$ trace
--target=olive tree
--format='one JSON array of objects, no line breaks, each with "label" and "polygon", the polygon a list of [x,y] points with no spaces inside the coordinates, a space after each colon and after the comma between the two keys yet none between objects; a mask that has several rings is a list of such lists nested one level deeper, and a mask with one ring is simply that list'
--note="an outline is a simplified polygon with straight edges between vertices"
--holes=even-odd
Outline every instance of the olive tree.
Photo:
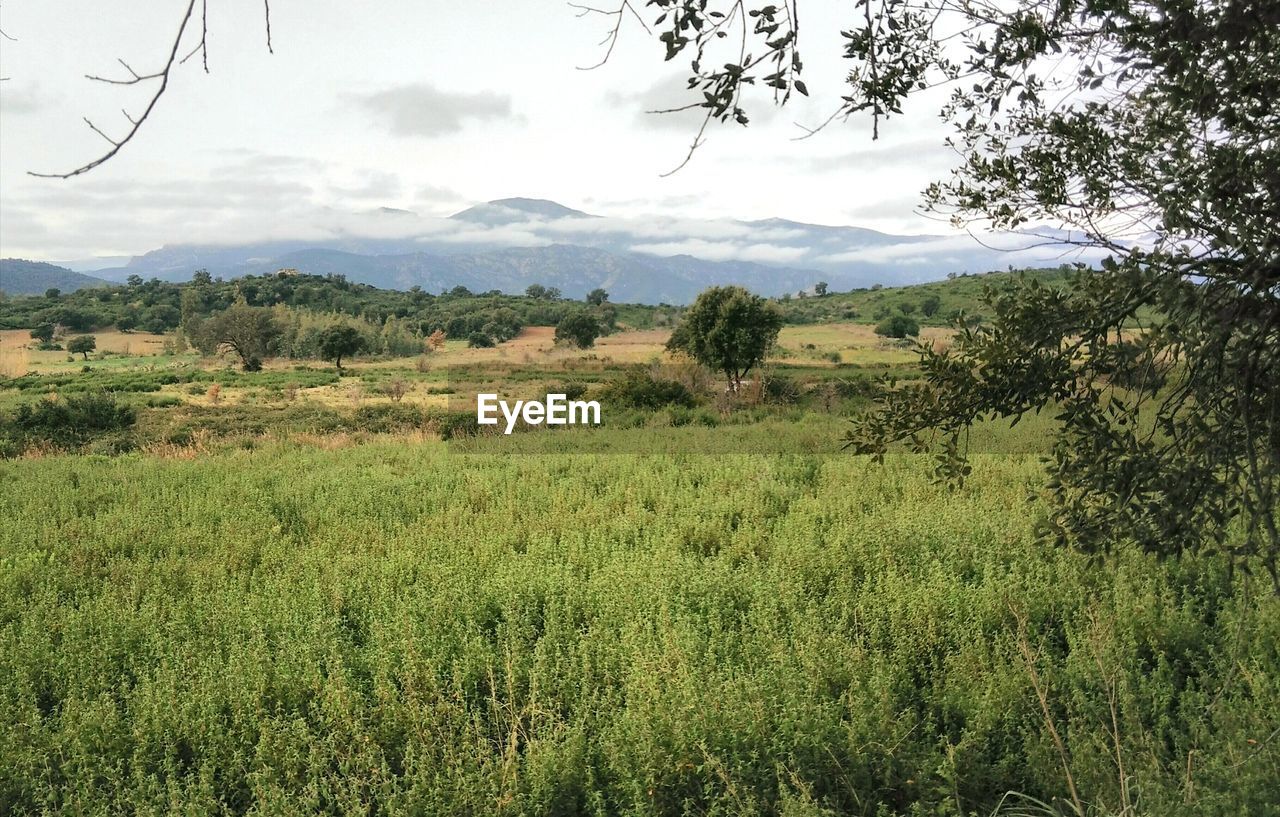
[{"label": "olive tree", "polygon": [[762,363],[775,343],[782,325],[782,316],[776,306],[738,286],[711,287],[699,294],[668,341],[667,350],[686,353],[700,363],[726,375],[731,392],[738,392],[743,379],[750,370]]},{"label": "olive tree", "polygon": [[193,341],[203,353],[210,354],[233,352],[240,360],[245,371],[257,371],[261,369],[263,359],[270,356],[282,334],[282,329],[269,308],[248,306],[244,301],[240,301],[192,327]]}]

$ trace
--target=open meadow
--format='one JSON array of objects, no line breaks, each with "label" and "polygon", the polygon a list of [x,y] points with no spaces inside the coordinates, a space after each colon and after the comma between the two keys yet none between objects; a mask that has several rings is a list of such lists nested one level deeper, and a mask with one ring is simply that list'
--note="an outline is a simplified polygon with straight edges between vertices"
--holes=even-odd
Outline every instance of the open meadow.
[{"label": "open meadow", "polygon": [[[840,438],[878,375],[911,375],[911,344],[879,338],[864,324],[785,326],[773,355],[737,401],[656,402],[617,383],[682,383],[673,394],[717,394],[724,386],[664,352],[669,329],[619,331],[584,351],[557,346],[552,328],[532,326],[491,349],[453,341],[420,356],[357,359],[344,368],[274,359],[253,373],[192,354],[161,355],[165,338],[110,337],[94,360],[67,363],[65,353],[31,351],[0,393],[0,408],[107,392],[138,414],[129,428],[71,441],[80,454],[37,443],[0,467],[0,813],[95,814],[1069,814],[1074,790],[1092,815],[1275,814],[1280,767],[1277,600],[1246,575],[1213,561],[1164,562],[1124,549],[1102,571],[1084,556],[1038,540],[1050,416],[976,426],[969,439],[976,470],[958,492],[936,486],[930,457],[892,453],[883,465],[840,451]],[[605,402],[603,426],[562,431],[523,428],[512,436],[474,433],[474,394],[489,389],[523,397],[563,389]],[[923,330],[926,343],[947,343],[948,330]],[[5,334],[7,360],[29,350]]]},{"label": "open meadow", "polygon": [[1280,631],[1278,600],[1209,563],[1162,564],[1129,552],[1103,573],[1077,554],[1036,544],[1028,496],[1043,477],[1033,457],[979,456],[968,489],[953,493],[931,484],[926,459],[894,455],[882,467],[852,456],[459,454],[440,442],[390,439],[332,449],[281,441],[197,458],[61,456],[0,464],[0,812],[93,814],[982,814],[1032,805],[1009,790],[1062,807],[1073,784],[1095,814],[1221,814],[1274,814],[1280,699],[1274,668]]}]

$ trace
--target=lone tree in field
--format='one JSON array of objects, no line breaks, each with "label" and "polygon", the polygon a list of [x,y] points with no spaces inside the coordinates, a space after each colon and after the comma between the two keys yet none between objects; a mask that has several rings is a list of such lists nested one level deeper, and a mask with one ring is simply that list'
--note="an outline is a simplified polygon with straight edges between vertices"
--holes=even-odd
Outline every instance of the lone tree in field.
[{"label": "lone tree in field", "polygon": [[67,346],[67,351],[72,354],[79,353],[83,355],[83,359],[87,361],[88,357],[88,353],[96,349],[96,338],[92,335],[82,335],[71,339]]},{"label": "lone tree in field", "polygon": [[555,331],[555,339],[557,343],[566,343],[581,349],[593,347],[601,332],[600,322],[586,310],[581,309],[568,313],[558,324]]},{"label": "lone tree in field", "polygon": [[367,344],[364,337],[358,330],[351,326],[343,324],[334,324],[322,330],[318,337],[318,347],[322,360],[333,360],[338,371],[342,372],[341,358],[353,356],[365,349]]},{"label": "lone tree in field", "polygon": [[593,306],[602,306],[609,298],[607,291],[602,288],[595,288],[586,295],[586,302]]},{"label": "lone tree in field", "polygon": [[55,327],[49,323],[42,323],[31,329],[29,334],[31,338],[45,344],[51,343],[55,333]]},{"label": "lone tree in field", "polygon": [[825,281],[820,281],[815,284],[814,291],[816,297],[825,297],[828,293],[829,284]]},{"label": "lone tree in field", "polygon": [[774,305],[738,286],[712,287],[702,292],[686,312],[682,321],[667,343],[667,350],[682,352],[708,367],[726,374],[731,392],[737,393],[746,374],[762,362],[775,343],[782,324],[782,315]]},{"label": "lone tree in field", "polygon": [[235,353],[240,360],[245,371],[260,371],[263,360],[271,355],[282,331],[271,310],[264,307],[251,307],[241,300],[200,324],[193,340],[203,353],[214,354],[229,351]]}]

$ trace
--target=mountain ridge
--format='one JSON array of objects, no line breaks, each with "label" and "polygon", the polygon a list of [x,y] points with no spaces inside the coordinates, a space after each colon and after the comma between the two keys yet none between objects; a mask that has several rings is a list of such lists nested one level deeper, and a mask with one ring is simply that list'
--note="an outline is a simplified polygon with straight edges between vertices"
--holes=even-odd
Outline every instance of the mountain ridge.
[{"label": "mountain ridge", "polygon": [[[641,303],[688,303],[706,286],[737,283],[769,296],[812,289],[821,280],[839,291],[874,285],[906,285],[940,279],[951,273],[983,272],[1006,267],[1060,262],[1060,249],[1005,254],[965,236],[897,235],[861,227],[811,224],[775,217],[752,221],[683,219],[669,216],[617,218],[596,215],[546,199],[513,197],[484,202],[435,220],[383,208],[371,217],[393,214],[398,237],[369,237],[350,232],[322,240],[280,239],[233,244],[170,244],[131,259],[126,265],[93,271],[94,276],[119,282],[134,274],[170,281],[187,281],[197,268],[227,278],[290,267],[316,274],[341,273],[353,281],[382,287],[444,289],[459,285],[515,292],[534,282],[559,288],[568,295],[580,295],[607,282],[619,298]],[[1014,234],[997,234],[1006,244],[1016,245]],[[375,232],[387,233],[386,222],[377,221]]]}]

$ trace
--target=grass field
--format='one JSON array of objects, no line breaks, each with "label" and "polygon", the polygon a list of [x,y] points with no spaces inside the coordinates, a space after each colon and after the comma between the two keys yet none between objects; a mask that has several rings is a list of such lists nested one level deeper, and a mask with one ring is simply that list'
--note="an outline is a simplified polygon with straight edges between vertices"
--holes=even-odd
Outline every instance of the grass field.
[{"label": "grass field", "polygon": [[[1069,796],[1066,769],[1093,814],[1275,814],[1280,696],[1273,669],[1280,644],[1280,607],[1208,565],[1163,565],[1126,553],[1110,571],[1091,570],[1081,556],[1035,545],[1027,493],[1040,479],[1035,461],[1016,457],[979,458],[970,489],[954,494],[930,485],[924,460],[901,456],[878,468],[859,458],[726,456],[459,456],[440,443],[391,441],[329,451],[285,442],[193,460],[65,457],[0,464],[0,812],[8,813],[661,814],[987,814],[1010,789],[1060,804]],[[1066,766],[1049,724],[1065,742]]]},{"label": "grass field", "polygon": [[[744,395],[729,401],[715,376],[665,355],[666,328],[617,333],[586,352],[554,346],[553,329],[534,327],[495,349],[471,349],[456,340],[423,358],[357,359],[344,367],[277,359],[251,374],[222,361],[150,354],[104,332],[107,353],[87,364],[27,349],[28,339],[0,333],[0,361],[24,373],[0,387],[0,415],[102,392],[137,412],[136,423],[71,445],[72,454],[18,435],[0,459],[0,814],[711,815],[1049,815],[1087,817],[1280,815],[1280,601],[1213,558],[1161,563],[1123,546],[1104,564],[1036,541],[1053,412],[973,428],[974,474],[960,492],[936,487],[930,458],[893,452],[883,466],[840,452],[840,440],[877,374],[913,375],[914,352],[856,322],[784,328],[777,353]],[[440,439],[450,418],[473,414],[476,391],[526,397],[572,388],[599,397],[635,370],[665,382],[687,382],[697,403],[623,407],[607,398],[602,427]],[[925,329],[925,343],[947,343],[948,330]]]}]

